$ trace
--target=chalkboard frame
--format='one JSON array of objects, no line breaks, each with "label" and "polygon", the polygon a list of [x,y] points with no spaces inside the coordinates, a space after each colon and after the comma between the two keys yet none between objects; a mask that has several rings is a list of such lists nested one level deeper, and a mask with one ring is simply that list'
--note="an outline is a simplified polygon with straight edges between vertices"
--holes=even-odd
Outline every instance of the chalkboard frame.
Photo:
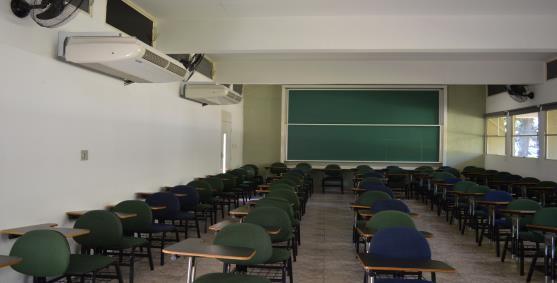
[{"label": "chalkboard frame", "polygon": [[[351,166],[357,164],[389,164],[405,166],[434,165],[443,164],[446,159],[446,143],[447,139],[446,134],[447,108],[447,85],[284,85],[282,88],[282,104],[281,127],[281,161],[294,163],[297,162],[308,162],[314,164],[320,164],[335,163],[347,166]],[[420,161],[410,160],[406,161],[378,160],[303,160],[288,158],[288,118],[289,92],[292,90],[412,90],[433,90],[438,91],[439,95],[439,116],[438,125],[439,131],[438,156],[439,160],[435,161]]]}]

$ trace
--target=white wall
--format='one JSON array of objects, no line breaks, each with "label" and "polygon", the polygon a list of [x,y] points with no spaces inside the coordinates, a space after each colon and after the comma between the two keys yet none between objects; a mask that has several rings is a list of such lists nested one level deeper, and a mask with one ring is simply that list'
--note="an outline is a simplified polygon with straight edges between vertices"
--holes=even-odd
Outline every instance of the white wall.
[{"label": "white wall", "polygon": [[[557,181],[557,176],[555,173],[557,170],[557,160],[547,160],[543,157],[536,159],[489,155],[486,155],[485,162],[485,167],[496,169],[502,171],[507,171],[524,176],[529,176],[538,178],[544,180],[550,180]],[[557,102],[557,78],[534,86],[534,91],[535,95],[534,99],[528,101],[523,103],[519,103],[513,100],[506,94],[500,94],[493,96],[488,96],[486,104],[486,112],[488,113],[515,109],[552,102]]]},{"label": "white wall", "polygon": [[[195,177],[218,172],[220,167],[220,155],[221,109],[232,112],[232,167],[242,164],[242,105],[219,107],[208,106],[203,108],[198,104],[178,98],[178,84],[133,84],[125,87],[121,81],[58,61],[54,56],[58,31],[106,31],[111,29],[103,23],[104,0],[97,0],[93,10],[100,18],[93,18],[83,13],[67,26],[53,30],[37,27],[30,19],[18,20],[9,12],[9,1],[4,1],[0,7],[0,74],[2,78],[0,99],[0,229],[47,222],[70,225],[64,214],[70,210],[93,209],[134,197],[136,191],[155,191],[161,186],[188,182]],[[9,268],[0,269],[0,283],[23,282],[22,277]],[[0,254],[7,254],[14,242],[3,235],[0,239]],[[89,149],[89,161],[80,161],[80,149]]]}]

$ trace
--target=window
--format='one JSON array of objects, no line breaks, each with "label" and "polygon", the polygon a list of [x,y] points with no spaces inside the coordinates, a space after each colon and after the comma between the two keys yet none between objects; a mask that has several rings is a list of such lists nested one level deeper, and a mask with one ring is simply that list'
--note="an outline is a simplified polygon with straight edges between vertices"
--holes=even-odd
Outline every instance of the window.
[{"label": "window", "polygon": [[538,158],[539,154],[538,125],[538,112],[534,112],[530,113],[512,115],[512,156],[517,157]]},{"label": "window", "polygon": [[222,138],[223,138],[222,143],[221,166],[222,164],[222,173],[226,173],[227,169],[227,159],[228,155],[227,150],[228,144],[227,137],[227,133],[223,133]]},{"label": "window", "polygon": [[506,132],[507,124],[507,116],[499,116],[497,117],[488,117],[486,120],[486,153],[494,155],[505,155],[506,148],[505,143]]},{"label": "window", "polygon": [[546,159],[557,159],[557,110],[547,110],[546,113]]}]

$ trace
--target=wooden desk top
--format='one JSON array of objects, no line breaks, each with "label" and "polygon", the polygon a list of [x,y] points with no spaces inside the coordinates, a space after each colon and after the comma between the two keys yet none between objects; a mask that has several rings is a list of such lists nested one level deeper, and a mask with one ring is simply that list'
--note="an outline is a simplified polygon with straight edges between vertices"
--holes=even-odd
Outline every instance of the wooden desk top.
[{"label": "wooden desk top", "polygon": [[452,192],[453,194],[466,197],[468,197],[483,196],[487,193],[475,193],[465,192],[456,191]]},{"label": "wooden desk top", "polygon": [[178,243],[168,246],[163,249],[163,253],[168,254],[193,257],[200,257],[218,259],[241,260],[250,260],[255,254],[255,250],[247,248],[231,247],[204,243],[201,239],[195,239],[187,239]]},{"label": "wooden desk top", "polygon": [[62,227],[57,227],[56,228],[57,224],[51,223],[47,223],[45,224],[33,225],[8,229],[0,231],[0,234],[4,234],[9,236],[11,238],[21,236],[28,232],[36,230],[51,230],[59,232],[67,238],[71,238],[80,236],[88,234],[90,230],[84,229],[78,229]]},{"label": "wooden desk top", "polygon": [[489,206],[506,206],[511,202],[499,201],[492,201],[480,200],[476,202],[477,204]]},{"label": "wooden desk top", "polygon": [[[374,233],[364,225],[358,225],[356,228],[357,231],[360,236],[367,238],[372,238]],[[425,231],[418,231],[426,238],[432,238],[433,236],[433,234],[429,232]]]},{"label": "wooden desk top", "polygon": [[389,260],[375,258],[369,254],[358,254],[358,257],[365,270],[386,271],[415,272],[445,272],[449,273],[457,271],[454,268],[444,262],[433,260],[421,262],[412,262]]},{"label": "wooden desk top", "polygon": [[18,257],[7,256],[5,255],[0,255],[0,268],[2,268],[14,265],[20,263],[22,259]]},{"label": "wooden desk top", "polygon": [[[150,206],[151,210],[155,211],[162,210],[166,208],[166,206]],[[116,206],[114,205],[108,205],[107,204],[106,209],[111,210]]]},{"label": "wooden desk top", "polygon": [[[90,210],[81,210],[79,211],[70,211],[66,212],[66,214],[70,219],[74,219],[78,218],[88,212]],[[135,213],[128,213],[116,212],[112,212],[120,219],[127,219],[132,218],[137,216],[137,214]]]},{"label": "wooden desk top", "polygon": [[257,189],[256,192],[259,193],[269,193],[271,192],[270,188],[264,188],[262,189]]},{"label": "wooden desk top", "polygon": [[355,203],[351,203],[351,208],[356,209],[369,209],[370,207],[369,205],[361,204],[360,204],[356,202]]},{"label": "wooden desk top", "polygon": [[498,211],[501,213],[502,213],[514,215],[533,215],[538,211],[532,210],[518,210],[506,209],[502,209]]},{"label": "wooden desk top", "polygon": [[[365,210],[361,209],[363,210],[358,210],[358,214],[361,216],[365,218],[369,218],[373,217],[374,213],[368,210]],[[408,214],[414,217],[419,215],[416,213],[412,213],[412,212]]]},{"label": "wooden desk top", "polygon": [[236,217],[242,217],[246,216],[249,212],[250,210],[250,206],[248,205],[243,205],[245,206],[241,206],[230,211],[229,214]]},{"label": "wooden desk top", "polygon": [[532,224],[527,224],[526,227],[533,230],[536,230],[549,233],[553,233],[557,234],[557,227],[553,226],[536,225]]},{"label": "wooden desk top", "polygon": [[[219,222],[208,227],[208,230],[215,232],[218,232],[228,225],[232,224],[239,223],[239,221],[235,219],[228,219]],[[264,227],[268,234],[272,235],[276,235],[279,234],[281,230],[280,227]]]}]

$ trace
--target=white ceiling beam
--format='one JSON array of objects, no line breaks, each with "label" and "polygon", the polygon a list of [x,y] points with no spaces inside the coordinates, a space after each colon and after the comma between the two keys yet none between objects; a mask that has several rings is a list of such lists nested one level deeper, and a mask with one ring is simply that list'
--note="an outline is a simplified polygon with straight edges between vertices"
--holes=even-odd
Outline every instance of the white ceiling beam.
[{"label": "white ceiling beam", "polygon": [[544,82],[545,67],[542,62],[534,61],[448,61],[444,60],[426,61],[311,61],[300,60],[296,61],[286,60],[220,60],[216,64],[215,80],[220,83],[267,84],[532,84]]},{"label": "white ceiling beam", "polygon": [[557,24],[557,17],[550,15],[462,15],[440,16],[407,16],[303,17],[248,18],[238,18],[203,20],[181,20],[161,19],[159,23],[159,37],[156,45],[161,49],[170,53],[184,52],[224,53],[339,52],[515,52],[557,52],[557,38],[553,30]]}]

